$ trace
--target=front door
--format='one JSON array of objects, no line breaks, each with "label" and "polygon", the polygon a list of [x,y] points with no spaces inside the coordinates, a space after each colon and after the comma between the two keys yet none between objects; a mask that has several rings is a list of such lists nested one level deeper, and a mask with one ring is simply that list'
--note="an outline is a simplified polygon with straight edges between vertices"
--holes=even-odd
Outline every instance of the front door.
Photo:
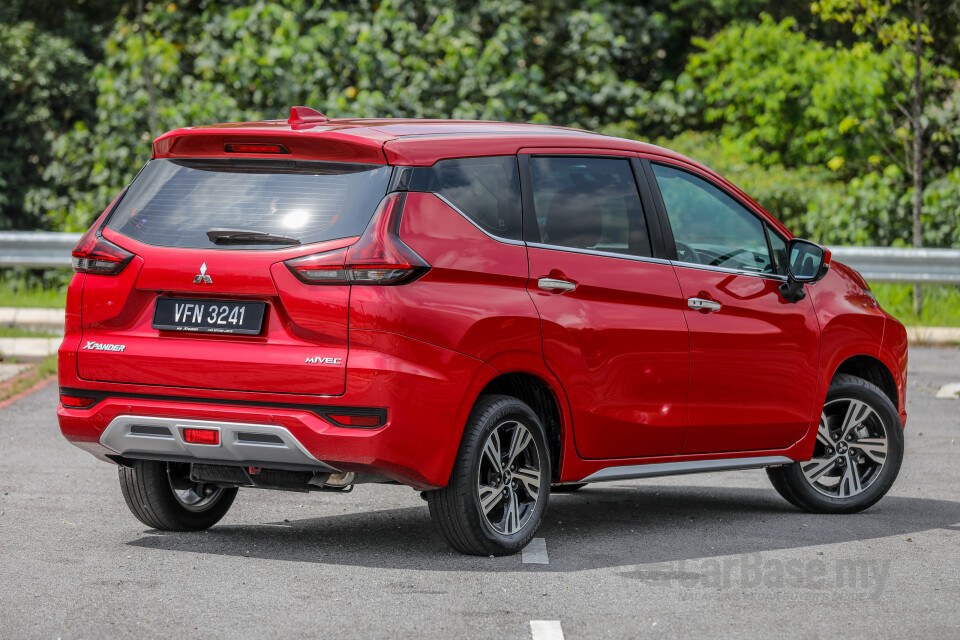
[{"label": "front door", "polygon": [[683,453],[704,453],[786,448],[805,435],[814,412],[819,360],[819,326],[810,297],[791,304],[780,295],[779,286],[785,279],[786,243],[783,237],[758,215],[711,181],[677,166],[655,163],[651,165],[669,223],[665,235],[672,234],[678,256],[674,264],[684,300],[684,312],[690,333],[690,382],[688,404],[690,426]]},{"label": "front door", "polygon": [[576,448],[581,457],[595,459],[680,454],[687,428],[686,399],[689,362],[687,330],[681,309],[681,291],[669,261],[653,258],[651,240],[634,173],[640,166],[623,157],[521,155],[524,178],[524,231],[528,246],[530,277],[528,289],[540,314],[545,362],[562,383],[571,407]]}]

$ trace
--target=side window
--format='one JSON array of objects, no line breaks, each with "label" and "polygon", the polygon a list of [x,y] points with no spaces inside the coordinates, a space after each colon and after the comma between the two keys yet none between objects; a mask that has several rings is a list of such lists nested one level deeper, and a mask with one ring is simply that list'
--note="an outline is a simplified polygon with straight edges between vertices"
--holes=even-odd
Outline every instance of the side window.
[{"label": "side window", "polygon": [[438,161],[432,167],[419,167],[414,169],[410,178],[408,190],[436,193],[450,202],[480,227],[492,235],[515,240],[521,240],[521,207],[519,174],[516,156],[491,157],[455,159]]},{"label": "side window", "polygon": [[651,247],[637,186],[629,160],[609,157],[531,157],[530,164],[534,205],[541,242],[552,245],[651,257]]},{"label": "side window", "polygon": [[654,163],[653,170],[662,195],[677,248],[679,262],[704,265],[762,273],[775,273],[775,267],[771,259],[764,222],[723,191],[707,181],[682,170]]}]

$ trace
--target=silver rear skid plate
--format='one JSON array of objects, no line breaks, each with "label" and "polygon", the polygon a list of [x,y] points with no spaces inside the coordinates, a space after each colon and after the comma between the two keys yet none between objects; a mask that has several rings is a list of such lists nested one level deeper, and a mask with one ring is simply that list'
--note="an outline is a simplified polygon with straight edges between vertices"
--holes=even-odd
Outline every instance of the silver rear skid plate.
[{"label": "silver rear skid plate", "polygon": [[584,478],[580,482],[598,482],[686,474],[707,472],[758,468],[788,464],[792,464],[795,460],[782,456],[767,456],[763,457],[753,457],[669,462],[652,464],[612,467],[602,469]]},{"label": "silver rear skid plate", "polygon": [[[338,470],[315,458],[303,446],[285,427],[273,425],[127,415],[121,415],[113,419],[100,437],[100,444],[126,458],[190,462],[298,470],[309,470],[326,473],[338,473]],[[187,443],[182,431],[193,428],[219,431],[219,445]]]}]

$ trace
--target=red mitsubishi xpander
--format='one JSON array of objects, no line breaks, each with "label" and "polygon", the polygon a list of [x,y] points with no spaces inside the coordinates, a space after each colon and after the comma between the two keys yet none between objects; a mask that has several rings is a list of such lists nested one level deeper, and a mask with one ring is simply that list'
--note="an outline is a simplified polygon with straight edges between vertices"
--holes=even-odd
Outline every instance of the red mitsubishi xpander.
[{"label": "red mitsubishi xpander", "polygon": [[119,467],[120,486],[133,515],[156,529],[193,530],[212,526],[227,512],[240,487],[342,492],[359,483],[398,482],[423,492],[438,526],[455,549],[472,554],[508,554],[527,544],[543,518],[550,492],[575,490],[587,483],[693,472],[765,467],[777,492],[798,507],[817,512],[855,512],[880,500],[897,476],[903,453],[907,343],[904,327],[880,308],[863,279],[820,246],[798,239],[736,187],[704,166],[661,147],[564,128],[489,122],[410,120],[336,120],[297,106],[288,120],[175,129],[154,141],[152,159],[87,232],[74,250],[65,337],[59,353],[60,425],[68,441]]}]

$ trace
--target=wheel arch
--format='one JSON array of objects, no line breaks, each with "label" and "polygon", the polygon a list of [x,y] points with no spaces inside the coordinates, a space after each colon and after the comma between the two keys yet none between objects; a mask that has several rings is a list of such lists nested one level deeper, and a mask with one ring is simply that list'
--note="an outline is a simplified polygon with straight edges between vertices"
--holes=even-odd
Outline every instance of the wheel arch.
[{"label": "wheel arch", "polygon": [[499,394],[516,398],[527,404],[539,418],[545,429],[551,464],[551,479],[556,482],[559,478],[563,459],[564,427],[565,423],[563,405],[554,387],[541,375],[528,371],[502,371],[495,377],[488,381],[474,400],[474,404],[479,397],[486,394]]},{"label": "wheel arch", "polygon": [[859,377],[878,387],[891,401],[895,409],[902,414],[899,398],[897,379],[889,366],[879,357],[863,353],[862,351],[852,351],[842,357],[837,365],[827,369],[829,377],[823,380],[815,411],[806,434],[794,446],[790,456],[796,460],[809,460],[814,448],[821,410],[825,402],[829,387],[838,375],[847,374]]},{"label": "wheel arch", "polygon": [[896,409],[900,410],[897,384],[893,372],[878,358],[868,355],[856,355],[843,360],[834,371],[831,377],[831,383],[839,374],[847,374],[857,376],[878,387],[891,401]]}]

